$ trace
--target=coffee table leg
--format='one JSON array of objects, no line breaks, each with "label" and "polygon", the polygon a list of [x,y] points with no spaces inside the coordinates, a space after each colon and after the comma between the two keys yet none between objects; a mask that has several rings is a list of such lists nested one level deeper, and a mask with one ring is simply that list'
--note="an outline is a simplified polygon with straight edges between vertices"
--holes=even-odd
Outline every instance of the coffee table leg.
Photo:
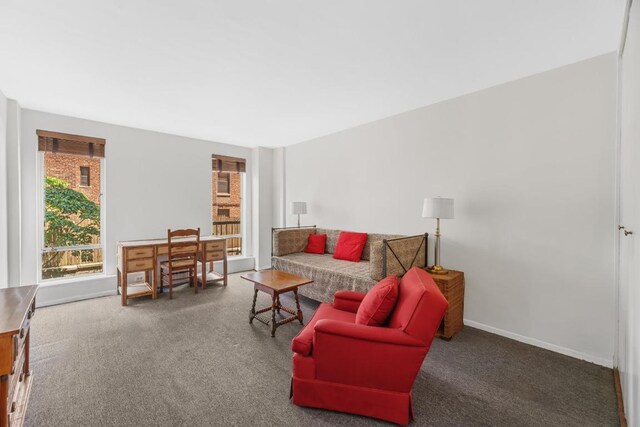
[{"label": "coffee table leg", "polygon": [[279,293],[277,296],[277,313],[280,314],[281,302],[280,303]]},{"label": "coffee table leg", "polygon": [[271,336],[275,338],[275,332],[277,327],[276,320],[276,309],[278,304],[277,303],[278,296],[274,295],[272,298],[272,307],[271,312],[272,310],[271,329]]},{"label": "coffee table leg", "polygon": [[298,295],[297,288],[293,290],[295,298],[298,319],[301,325],[303,324],[303,314],[301,310],[299,299]]},{"label": "coffee table leg", "polygon": [[258,291],[257,289],[254,289],[254,294],[252,307],[250,313],[249,323],[252,324],[252,322],[256,314],[255,308],[257,299]]}]

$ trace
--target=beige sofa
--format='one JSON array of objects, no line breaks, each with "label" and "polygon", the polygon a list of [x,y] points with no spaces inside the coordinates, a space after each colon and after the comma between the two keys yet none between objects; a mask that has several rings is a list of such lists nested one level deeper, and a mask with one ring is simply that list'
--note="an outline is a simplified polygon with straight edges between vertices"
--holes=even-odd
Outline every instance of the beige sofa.
[{"label": "beige sofa", "polygon": [[[332,256],[335,250],[340,230],[324,229],[313,227],[274,229],[272,235],[272,268],[312,279],[313,283],[299,288],[300,294],[321,302],[332,302],[334,293],[339,290],[367,291],[377,282],[388,275],[395,274],[401,276],[413,266],[424,267],[427,256],[427,242],[428,234],[413,236],[406,236],[375,234],[369,234],[360,262],[353,262],[334,259]],[[328,234],[324,255],[304,253],[309,234]]]}]

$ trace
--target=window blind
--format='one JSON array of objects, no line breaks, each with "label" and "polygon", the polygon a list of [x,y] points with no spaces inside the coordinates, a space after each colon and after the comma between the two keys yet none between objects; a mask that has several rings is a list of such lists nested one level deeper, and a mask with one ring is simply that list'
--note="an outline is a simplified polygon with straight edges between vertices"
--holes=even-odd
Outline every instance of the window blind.
[{"label": "window blind", "polygon": [[105,151],[106,139],[98,138],[46,131],[42,130],[37,130],[38,142],[38,150],[40,151],[64,154],[68,154],[91,157],[97,157],[101,158],[105,157]]},{"label": "window blind", "polygon": [[212,170],[216,172],[246,172],[246,163],[245,159],[227,156],[213,155],[212,158]]}]

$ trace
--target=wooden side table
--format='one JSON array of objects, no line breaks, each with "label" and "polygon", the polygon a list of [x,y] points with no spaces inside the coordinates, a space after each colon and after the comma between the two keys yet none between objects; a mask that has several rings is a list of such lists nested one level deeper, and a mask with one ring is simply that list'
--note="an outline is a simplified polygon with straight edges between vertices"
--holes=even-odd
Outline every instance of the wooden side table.
[{"label": "wooden side table", "polygon": [[464,278],[464,273],[460,271],[451,270],[446,274],[432,274],[432,277],[447,300],[449,304],[437,333],[437,336],[449,341],[454,335],[461,331],[464,325],[463,321],[464,301],[464,289],[465,285]]},{"label": "wooden side table", "polygon": [[[299,287],[313,282],[313,280],[298,276],[282,271],[270,269],[246,273],[240,277],[254,284],[254,294],[252,307],[250,312],[249,321],[250,325],[256,319],[266,325],[271,325],[271,337],[275,337],[277,327],[291,322],[297,319],[303,325],[303,314],[300,306],[297,289]],[[291,291],[295,294],[296,310],[291,309],[281,305],[280,300],[280,295]],[[256,310],[256,306],[258,291],[264,292],[268,294],[272,297],[272,302],[271,306]],[[276,322],[276,312],[280,313],[281,310],[290,314],[291,316]],[[263,319],[260,314],[271,311],[271,319]]]}]

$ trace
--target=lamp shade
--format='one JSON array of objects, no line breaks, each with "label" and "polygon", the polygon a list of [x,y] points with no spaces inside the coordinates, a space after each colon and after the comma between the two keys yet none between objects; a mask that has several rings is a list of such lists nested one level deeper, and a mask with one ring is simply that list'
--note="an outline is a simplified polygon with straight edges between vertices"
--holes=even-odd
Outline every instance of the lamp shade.
[{"label": "lamp shade", "polygon": [[450,219],[454,219],[454,199],[448,198],[435,197],[435,198],[424,198],[422,217],[429,218]]},{"label": "lamp shade", "polygon": [[294,214],[307,214],[307,207],[306,202],[292,202],[291,205],[291,213]]}]

